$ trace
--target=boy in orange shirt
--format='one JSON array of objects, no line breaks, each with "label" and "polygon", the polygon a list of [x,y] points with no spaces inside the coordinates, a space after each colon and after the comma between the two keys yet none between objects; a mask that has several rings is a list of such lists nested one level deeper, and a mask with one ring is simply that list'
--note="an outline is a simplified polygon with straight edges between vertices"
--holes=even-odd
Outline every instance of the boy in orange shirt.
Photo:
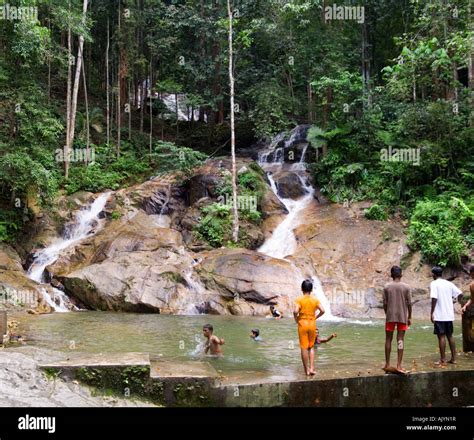
[{"label": "boy in orange shirt", "polygon": [[[314,347],[316,339],[316,319],[321,317],[325,311],[319,300],[311,296],[313,285],[310,280],[304,280],[301,287],[303,295],[297,298],[294,311],[294,318],[298,326],[298,331],[301,353],[301,357],[306,375],[310,376],[315,375],[314,366]],[[319,310],[318,316],[315,312]]]}]

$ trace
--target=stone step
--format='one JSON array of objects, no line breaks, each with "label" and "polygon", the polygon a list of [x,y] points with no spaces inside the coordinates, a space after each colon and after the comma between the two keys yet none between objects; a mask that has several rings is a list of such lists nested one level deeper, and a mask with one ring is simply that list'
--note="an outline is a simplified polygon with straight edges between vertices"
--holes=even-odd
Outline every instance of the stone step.
[{"label": "stone step", "polygon": [[176,361],[171,361],[151,360],[150,377],[154,379],[161,378],[159,379],[172,378],[186,378],[190,379],[197,378],[206,378],[213,379],[219,377],[219,375],[212,365],[207,362],[195,361],[180,362]]},{"label": "stone step", "polygon": [[56,369],[71,369],[87,367],[118,367],[139,366],[150,367],[150,359],[149,354],[145,353],[99,353],[95,354],[83,353],[73,353],[68,355],[66,359],[50,363],[40,364],[39,367],[43,369],[51,368]]}]

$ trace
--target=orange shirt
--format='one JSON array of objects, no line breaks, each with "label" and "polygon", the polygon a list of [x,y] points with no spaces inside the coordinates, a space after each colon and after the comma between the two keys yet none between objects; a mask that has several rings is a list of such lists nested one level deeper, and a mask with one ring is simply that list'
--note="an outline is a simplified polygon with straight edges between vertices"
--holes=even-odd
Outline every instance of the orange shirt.
[{"label": "orange shirt", "polygon": [[299,315],[298,316],[298,320],[303,319],[316,319],[315,313],[320,303],[320,301],[314,297],[310,295],[304,295],[297,298],[296,302],[300,307]]}]

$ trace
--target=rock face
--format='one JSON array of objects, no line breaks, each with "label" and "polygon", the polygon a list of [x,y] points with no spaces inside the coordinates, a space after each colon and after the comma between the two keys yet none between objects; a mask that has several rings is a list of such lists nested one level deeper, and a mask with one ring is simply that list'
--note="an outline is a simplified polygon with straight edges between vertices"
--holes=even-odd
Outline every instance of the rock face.
[{"label": "rock face", "polygon": [[0,246],[0,297],[1,305],[9,309],[14,309],[23,306],[31,307],[35,308],[42,297],[39,285],[27,277],[23,269],[19,255],[14,250],[7,246]]},{"label": "rock face", "polygon": [[186,282],[183,277],[182,273],[185,269],[183,262],[179,255],[164,248],[162,251],[150,252],[151,251],[124,253],[100,263],[93,264],[63,276],[58,277],[68,292],[78,298],[87,306],[94,309],[136,312],[169,313],[186,313],[193,298],[186,288]]},{"label": "rock face", "polygon": [[[394,220],[386,222],[368,221],[363,215],[357,204],[347,207],[327,203],[307,209],[303,223],[294,231],[299,244],[296,254],[309,256],[313,262],[326,295],[331,302],[333,314],[345,317],[361,317],[384,318],[382,299],[383,287],[390,279],[390,268],[394,265],[400,265],[404,270],[403,281],[411,286],[414,305],[413,310],[414,318],[429,319],[430,311],[429,285],[432,280],[429,266],[422,263],[419,254],[411,255],[406,245],[406,238],[400,221]],[[467,277],[459,273],[455,283],[462,289],[466,287]]]},{"label": "rock face", "polygon": [[294,265],[285,260],[275,259],[259,253],[245,250],[220,249],[203,254],[203,260],[197,270],[207,289],[221,297],[220,303],[225,308],[219,312],[227,311],[233,314],[240,314],[263,315],[267,314],[270,305],[275,305],[288,316],[292,310],[294,300],[300,293],[301,280],[311,274],[303,274]]},{"label": "rock face", "polygon": [[305,195],[307,192],[302,183],[299,177],[296,173],[285,171],[277,173],[273,176],[276,184],[279,196],[283,198],[295,200]]},{"label": "rock face", "polygon": [[[255,251],[289,212],[271,189],[261,169],[248,159],[238,159],[238,170],[252,169],[257,178],[259,205],[263,214],[259,224],[241,219],[241,230],[248,239],[248,249],[213,249],[193,233],[203,214],[203,208],[213,203],[226,187],[230,160],[225,158],[209,161],[184,182],[177,182],[174,176],[157,177],[143,183],[114,192],[101,215],[105,226],[63,252],[58,260],[46,268],[47,280],[90,309],[139,312],[182,314],[208,313],[246,315],[266,315],[270,305],[276,304],[285,315],[291,315],[294,299],[299,294],[301,279],[317,275],[332,306],[332,314],[347,317],[383,317],[382,290],[389,277],[390,266],[397,264],[405,269],[404,280],[413,287],[414,318],[429,318],[429,284],[431,280],[429,268],[421,262],[420,255],[409,253],[401,222],[396,220],[386,222],[368,221],[363,216],[363,204],[354,204],[349,207],[326,203],[314,203],[299,214],[300,223],[294,231],[298,246],[296,253],[287,260],[274,259]],[[37,310],[44,288],[28,278],[22,267],[20,256],[10,248],[2,247],[0,251],[0,289],[27,293]],[[297,199],[307,192],[291,164],[273,175],[280,197]],[[291,148],[300,153],[307,147],[306,137],[307,127],[299,127],[275,144],[274,154],[282,154]],[[91,193],[81,193],[63,198],[57,205],[64,227],[74,220],[70,209],[78,209],[90,201]],[[25,249],[33,243],[43,247],[59,228],[45,218],[43,228]],[[466,278],[453,274],[459,287],[464,288]]]},{"label": "rock face", "polygon": [[175,230],[158,226],[142,211],[138,211],[128,218],[113,221],[96,235],[85,240],[47,269],[52,278],[60,282],[69,294],[75,296],[88,307],[101,310],[115,310],[145,312],[182,313],[186,311],[183,298],[187,297],[186,282],[183,275],[193,262],[191,256],[185,252],[181,234]]}]

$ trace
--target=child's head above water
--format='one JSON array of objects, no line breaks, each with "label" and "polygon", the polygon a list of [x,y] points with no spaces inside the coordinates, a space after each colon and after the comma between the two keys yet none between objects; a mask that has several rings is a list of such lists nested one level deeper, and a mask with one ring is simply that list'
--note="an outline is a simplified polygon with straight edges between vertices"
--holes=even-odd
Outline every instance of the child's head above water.
[{"label": "child's head above water", "polygon": [[259,330],[260,329],[252,329],[251,332],[251,336],[254,338],[258,337],[260,333]]},{"label": "child's head above water", "polygon": [[207,336],[212,335],[213,331],[213,326],[211,324],[207,324],[203,326],[203,332],[204,336]]},{"label": "child's head above water", "polygon": [[309,294],[311,293],[313,289],[313,285],[312,281],[308,280],[304,280],[302,283],[301,288],[304,294]]}]

